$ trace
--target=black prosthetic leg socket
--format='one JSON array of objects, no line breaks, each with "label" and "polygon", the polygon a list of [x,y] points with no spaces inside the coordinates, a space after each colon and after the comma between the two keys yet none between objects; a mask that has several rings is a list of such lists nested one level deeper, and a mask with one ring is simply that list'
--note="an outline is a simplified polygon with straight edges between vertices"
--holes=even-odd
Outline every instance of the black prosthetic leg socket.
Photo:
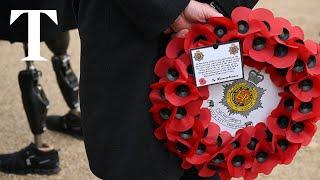
[{"label": "black prosthetic leg socket", "polygon": [[47,113],[49,102],[41,86],[38,81],[41,76],[41,72],[35,69],[27,69],[29,70],[24,70],[20,72],[18,77],[20,86],[23,104],[27,117],[31,130],[34,135],[39,135],[43,133],[44,131],[44,125]]}]

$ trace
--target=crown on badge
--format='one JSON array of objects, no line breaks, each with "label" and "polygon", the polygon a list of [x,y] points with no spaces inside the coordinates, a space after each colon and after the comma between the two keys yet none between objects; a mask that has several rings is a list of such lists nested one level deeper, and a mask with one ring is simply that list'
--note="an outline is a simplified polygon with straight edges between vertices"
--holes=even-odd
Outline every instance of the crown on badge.
[{"label": "crown on badge", "polygon": [[257,85],[259,83],[263,81],[264,80],[264,76],[259,72],[254,70],[251,70],[249,73],[249,75],[248,80]]}]

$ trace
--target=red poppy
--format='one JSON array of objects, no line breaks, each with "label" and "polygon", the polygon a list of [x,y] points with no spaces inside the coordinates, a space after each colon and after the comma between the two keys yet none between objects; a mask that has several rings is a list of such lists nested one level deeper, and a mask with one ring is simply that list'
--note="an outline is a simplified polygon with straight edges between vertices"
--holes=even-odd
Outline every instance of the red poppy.
[{"label": "red poppy", "polygon": [[209,109],[205,108],[201,108],[200,111],[199,115],[195,117],[196,122],[195,122],[196,124],[199,123],[203,129],[207,128],[209,126],[211,119],[211,111]]},{"label": "red poppy", "polygon": [[300,149],[301,145],[302,144],[300,144],[289,142],[285,136],[281,136],[277,135],[273,137],[273,145],[275,150],[278,155],[280,164],[286,164],[286,165],[290,164],[293,160],[295,156],[297,151]]},{"label": "red poppy", "polygon": [[159,78],[163,78],[169,81],[186,82],[188,78],[187,68],[183,62],[181,60],[177,59],[171,59],[167,57],[162,57],[161,59],[157,61],[155,68],[155,73]]},{"label": "red poppy", "polygon": [[187,162],[185,158],[182,159],[181,168],[187,170],[192,168],[194,166],[188,162]]},{"label": "red poppy", "polygon": [[307,72],[311,75],[320,75],[320,53],[316,55],[311,55],[307,57],[305,63],[306,61],[306,66]]},{"label": "red poppy", "polygon": [[216,124],[211,122],[205,130],[205,131],[202,138],[202,142],[207,145],[213,145],[217,144],[217,140],[220,132],[220,127]]},{"label": "red poppy", "polygon": [[228,170],[231,176],[237,178],[244,176],[246,172],[246,170],[250,169],[252,166],[253,160],[251,156],[242,149],[240,148],[232,151],[229,155],[227,160],[227,164]]},{"label": "red poppy", "polygon": [[221,42],[225,42],[229,41],[233,39],[238,39],[236,31],[237,27],[235,23],[228,18],[224,17],[211,17],[213,18],[209,18],[208,23],[209,24],[213,26],[213,28],[212,30],[217,39]]},{"label": "red poppy", "polygon": [[179,142],[176,142],[168,141],[166,145],[169,151],[174,153],[179,157],[183,158],[187,156],[187,155],[190,151],[191,147],[187,145],[183,144]]},{"label": "red poppy", "polygon": [[291,126],[288,131],[286,136],[288,140],[289,141],[293,143],[300,143],[304,146],[308,145],[311,141],[316,131],[317,127],[315,124],[308,120],[304,120],[306,121],[294,122],[292,122]]},{"label": "red poppy", "polygon": [[258,62],[254,60],[250,57],[248,56],[244,56],[243,59],[243,63],[248,66],[251,67],[252,67],[258,70],[261,70],[265,68],[267,64],[262,62]]},{"label": "red poppy", "polygon": [[186,145],[190,146],[190,147],[197,143],[198,138],[200,135],[196,128],[193,125],[193,127],[186,131],[180,132],[174,130],[170,128],[166,128],[166,130],[165,130],[169,141],[175,142],[179,142]]},{"label": "red poppy", "polygon": [[267,33],[263,33],[269,36],[268,37],[279,35],[281,34],[282,30],[280,24],[277,23],[272,12],[269,10],[262,8],[258,8],[254,10],[249,14],[248,20],[258,20],[264,23],[265,26],[267,30]]},{"label": "red poppy", "polygon": [[270,174],[274,167],[278,164],[278,160],[277,155],[274,150],[270,144],[262,141],[263,142],[258,143],[255,154],[254,160],[253,162],[251,171],[257,173],[263,173],[267,175]]},{"label": "red poppy", "polygon": [[308,102],[311,101],[312,98],[315,98],[320,96],[320,76],[315,76],[311,77],[308,77],[303,79],[296,83],[290,85],[290,91],[300,100],[304,102]]},{"label": "red poppy", "polygon": [[303,121],[307,119],[312,119],[320,116],[320,107],[319,109],[320,103],[320,98],[316,98],[314,99],[313,99],[309,102],[299,102],[295,103],[293,112],[292,113],[292,120],[297,121]]},{"label": "red poppy", "polygon": [[166,101],[164,93],[164,90],[165,86],[169,83],[167,82],[157,82],[159,83],[155,83],[151,85],[151,87],[152,91],[150,92],[149,97],[153,105],[160,103],[162,103]]},{"label": "red poppy", "polygon": [[184,50],[184,40],[185,40],[184,38],[174,37],[168,44],[166,48],[166,56],[171,59],[175,59],[179,57],[181,55],[185,53]]},{"label": "red poppy", "polygon": [[272,111],[271,115],[268,117],[266,123],[270,131],[275,135],[280,135],[284,136],[286,134],[287,130],[290,126],[291,121],[292,121],[291,117],[291,113],[285,110],[283,107],[279,106],[279,107]]},{"label": "red poppy", "polygon": [[191,129],[194,124],[195,116],[199,114],[200,112],[200,108],[202,104],[202,100],[196,100],[198,101],[193,101],[185,105],[179,107],[175,107],[175,111],[174,109],[175,114],[173,118],[171,119],[170,120],[168,124],[170,128],[174,130],[174,131],[183,132],[188,130]]},{"label": "red poppy", "polygon": [[259,173],[252,172],[250,168],[249,170],[246,171],[246,173],[243,178],[245,179],[243,180],[255,180],[257,178],[258,174]]},{"label": "red poppy", "polygon": [[159,127],[155,129],[154,133],[155,137],[159,140],[165,140],[167,139],[167,135],[166,130],[167,122],[163,122],[165,123],[162,123]]},{"label": "red poppy", "polygon": [[262,30],[264,24],[260,21],[256,20],[249,20],[249,16],[252,11],[251,9],[244,7],[238,7],[233,10],[231,15],[232,21],[236,23],[238,26],[238,35],[242,37],[261,31],[261,28]]},{"label": "red poppy", "polygon": [[243,50],[245,54],[247,54],[253,59],[259,62],[269,62],[273,56],[274,52],[275,45],[275,41],[271,39],[265,37],[260,34],[251,34],[253,35],[246,36],[243,42]]},{"label": "red poppy", "polygon": [[205,79],[206,78],[203,78],[199,79],[200,86],[201,85],[205,85],[207,83]]},{"label": "red poppy", "polygon": [[218,175],[220,180],[230,180],[231,178],[230,174],[229,173],[227,168],[221,168],[223,167],[213,165],[209,163],[205,163],[200,169],[199,167],[199,171],[198,175],[201,177],[205,177],[204,178],[208,177],[212,177],[216,175],[216,174]]},{"label": "red poppy", "polygon": [[276,68],[271,65],[268,65],[266,69],[266,74],[267,72],[270,76],[270,78],[275,85],[279,87],[283,87],[287,85],[289,83],[286,79],[286,76],[288,72],[288,69],[286,68]]},{"label": "red poppy", "polygon": [[246,137],[247,139],[242,147],[247,153],[251,153],[255,151],[256,149],[256,147],[259,142],[263,142],[268,141],[266,142],[271,142],[272,138],[272,134],[268,129],[264,123],[258,123],[255,127],[253,126],[249,126],[243,129],[241,133],[247,134]]},{"label": "red poppy", "polygon": [[287,68],[293,65],[295,62],[298,56],[298,50],[294,48],[289,47],[281,44],[279,44],[275,46],[274,50],[273,55],[268,62],[269,63],[273,65],[274,67],[279,68]]},{"label": "red poppy", "polygon": [[281,92],[283,93],[279,93],[279,95],[281,98],[281,100],[277,108],[277,109],[281,109],[283,112],[288,113],[293,111],[294,107],[295,104],[299,103],[299,101],[292,93],[288,92]]},{"label": "red poppy", "polygon": [[197,88],[194,84],[194,80],[193,80],[189,78],[188,82],[184,83],[178,82],[173,82],[169,84],[165,87],[165,96],[168,101],[175,106],[182,106],[194,100],[197,100],[200,96],[200,94]]},{"label": "red poppy", "polygon": [[202,164],[210,161],[211,155],[212,154],[218,150],[218,146],[216,145],[208,145],[204,144],[202,141],[195,145],[194,147],[187,156],[186,159],[189,163],[196,165],[200,165]]},{"label": "red poppy", "polygon": [[294,26],[292,26],[290,22],[286,19],[282,18],[275,18],[276,23],[281,26],[282,32],[280,35],[274,36],[275,40],[279,43],[290,47],[297,48],[299,47],[294,44],[297,44],[293,42],[296,40],[303,40],[304,38],[304,34],[300,27]]},{"label": "red poppy", "polygon": [[250,137],[246,130],[245,129],[242,129],[238,130],[233,138],[231,143],[227,146],[231,146],[226,148],[229,148],[230,150],[235,149],[241,148],[243,149],[248,145],[250,141]]},{"label": "red poppy", "polygon": [[170,103],[164,102],[156,104],[150,108],[150,112],[152,113],[153,119],[156,123],[160,125],[161,124],[166,121],[170,119],[174,113],[174,105],[173,107]]},{"label": "red poppy", "polygon": [[289,82],[295,82],[299,80],[308,75],[308,71],[307,73],[305,62],[300,58],[299,57],[291,67],[290,67],[286,76],[286,80]]},{"label": "red poppy", "polygon": [[185,52],[188,54],[190,53],[190,49],[199,47],[204,46],[211,45],[215,43],[216,43],[216,38],[214,34],[212,32],[211,27],[210,25],[196,24],[192,26],[192,27],[187,34],[185,38],[184,45]]},{"label": "red poppy", "polygon": [[224,147],[219,151],[212,155],[209,162],[205,163],[204,165],[199,168],[199,176],[204,177],[210,177],[217,173],[219,174],[220,178],[225,178],[229,177],[230,180],[230,176],[227,170],[227,159],[229,155],[232,150]]}]

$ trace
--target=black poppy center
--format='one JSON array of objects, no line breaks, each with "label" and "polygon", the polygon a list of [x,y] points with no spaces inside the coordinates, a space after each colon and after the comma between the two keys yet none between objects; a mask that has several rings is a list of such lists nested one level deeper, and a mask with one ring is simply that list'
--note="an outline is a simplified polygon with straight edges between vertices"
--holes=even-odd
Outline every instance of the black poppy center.
[{"label": "black poppy center", "polygon": [[220,38],[224,36],[227,32],[227,28],[223,26],[218,26],[216,27],[215,27],[214,31],[216,35]]},{"label": "black poppy center", "polygon": [[280,44],[276,46],[274,51],[274,55],[277,57],[284,57],[288,54],[289,50],[287,46]]},{"label": "black poppy center", "polygon": [[278,124],[279,128],[283,129],[287,128],[290,122],[290,119],[288,117],[284,116],[280,116],[279,118],[278,116],[277,122],[277,126]]},{"label": "black poppy center", "polygon": [[186,116],[187,112],[185,108],[181,107],[180,106],[177,110],[175,117],[178,119],[182,119]]},{"label": "black poppy center", "polygon": [[176,81],[179,77],[179,73],[176,69],[170,68],[169,70],[168,68],[167,74],[167,78],[171,81]]},{"label": "black poppy center", "polygon": [[303,122],[300,122],[296,123],[291,126],[291,130],[296,133],[299,133],[303,131],[304,129],[304,123]]},{"label": "black poppy center", "polygon": [[271,29],[271,27],[269,23],[265,21],[261,21],[264,23],[268,30],[269,32]]},{"label": "black poppy center", "polygon": [[163,88],[159,90],[159,94],[162,99],[165,99],[165,95],[164,90]]},{"label": "black poppy center", "polygon": [[249,30],[249,26],[248,22],[242,20],[238,22],[238,32],[242,34],[246,34]]},{"label": "black poppy center", "polygon": [[312,89],[313,85],[313,84],[312,80],[308,79],[304,79],[306,80],[301,81],[298,86],[300,87],[298,88],[305,92],[310,91]]},{"label": "black poppy center", "polygon": [[181,138],[186,139],[190,139],[192,137],[193,133],[192,129],[186,131],[185,132],[181,132],[180,135]]},{"label": "black poppy center", "polygon": [[256,156],[256,160],[260,163],[264,163],[268,158],[268,153],[262,151],[262,152],[257,153]]},{"label": "black poppy center", "polygon": [[194,42],[197,42],[201,40],[206,41],[207,41],[207,37],[203,35],[198,35],[194,40]]},{"label": "black poppy center", "polygon": [[167,120],[170,118],[171,114],[171,110],[167,108],[164,108],[160,110],[159,113],[162,119]]},{"label": "black poppy center", "polygon": [[225,158],[225,156],[221,153],[217,154],[213,159],[212,162],[216,164],[219,164],[224,162]]},{"label": "black poppy center", "polygon": [[198,154],[196,155],[200,155],[206,152],[206,146],[203,144],[199,144],[199,145],[196,152]]},{"label": "black poppy center", "polygon": [[299,112],[304,114],[308,113],[312,111],[313,105],[311,102],[304,102],[300,104],[299,108]]},{"label": "black poppy center", "polygon": [[241,147],[240,146],[240,145],[239,141],[233,141],[235,142],[231,142],[233,143],[231,144],[234,149]]},{"label": "black poppy center", "polygon": [[308,59],[307,65],[309,69],[310,67],[310,69],[316,67],[317,61],[317,60],[315,56],[310,56]]},{"label": "black poppy center", "polygon": [[251,138],[251,140],[249,144],[247,146],[248,149],[253,150],[255,149],[258,142],[258,139],[254,138]]},{"label": "black poppy center", "polygon": [[265,132],[267,136],[266,140],[269,142],[272,142],[273,136],[273,135],[269,129],[268,128]]},{"label": "black poppy center", "polygon": [[283,28],[283,30],[282,34],[279,35],[279,38],[284,41],[289,39],[290,35],[289,30],[285,28]]},{"label": "black poppy center", "polygon": [[205,130],[203,134],[203,138],[206,138],[208,134],[208,128],[206,129]]},{"label": "black poppy center", "polygon": [[190,90],[188,86],[186,85],[181,85],[177,87],[176,90],[176,95],[180,96],[181,97],[185,97],[189,95],[190,94]]},{"label": "black poppy center", "polygon": [[184,154],[188,151],[188,147],[185,145],[181,143],[176,143],[176,148],[177,152],[182,153],[180,154]]},{"label": "black poppy center", "polygon": [[286,68],[278,68],[276,69],[279,75],[282,76],[286,76],[286,75],[288,71],[288,69]]},{"label": "black poppy center", "polygon": [[289,144],[288,140],[284,139],[280,139],[280,141],[279,139],[277,143],[282,150],[285,151],[288,149],[289,145]]},{"label": "black poppy center", "polygon": [[182,51],[179,51],[177,57],[179,57],[186,52],[184,50],[180,50]]},{"label": "black poppy center", "polygon": [[304,64],[303,60],[299,59],[297,59],[297,62],[296,60],[295,64],[293,68],[293,71],[297,73],[300,73],[304,71]]},{"label": "black poppy center", "polygon": [[263,37],[258,37],[254,39],[253,42],[253,49],[257,51],[259,51],[263,50],[266,46],[266,39]]},{"label": "black poppy center", "polygon": [[223,142],[222,138],[219,136],[218,135],[217,141],[218,147],[221,147]]},{"label": "black poppy center", "polygon": [[284,106],[285,106],[287,110],[291,111],[293,109],[294,105],[294,99],[290,98],[291,99],[286,99],[284,102]]},{"label": "black poppy center", "polygon": [[240,155],[236,155],[238,156],[233,157],[232,162],[233,166],[236,167],[240,167],[244,164],[245,160],[246,159],[242,156]]}]

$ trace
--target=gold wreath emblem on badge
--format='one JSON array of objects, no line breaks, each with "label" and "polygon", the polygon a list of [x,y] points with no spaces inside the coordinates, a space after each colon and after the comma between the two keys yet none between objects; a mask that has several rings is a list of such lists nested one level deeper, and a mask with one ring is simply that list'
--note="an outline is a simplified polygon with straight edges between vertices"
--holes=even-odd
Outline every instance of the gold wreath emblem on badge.
[{"label": "gold wreath emblem on badge", "polygon": [[234,55],[238,53],[239,51],[239,47],[234,44],[233,43],[229,49],[230,55]]},{"label": "gold wreath emblem on badge", "polygon": [[199,61],[203,60],[204,56],[204,55],[201,51],[197,50],[194,55],[194,59],[197,61]]}]

